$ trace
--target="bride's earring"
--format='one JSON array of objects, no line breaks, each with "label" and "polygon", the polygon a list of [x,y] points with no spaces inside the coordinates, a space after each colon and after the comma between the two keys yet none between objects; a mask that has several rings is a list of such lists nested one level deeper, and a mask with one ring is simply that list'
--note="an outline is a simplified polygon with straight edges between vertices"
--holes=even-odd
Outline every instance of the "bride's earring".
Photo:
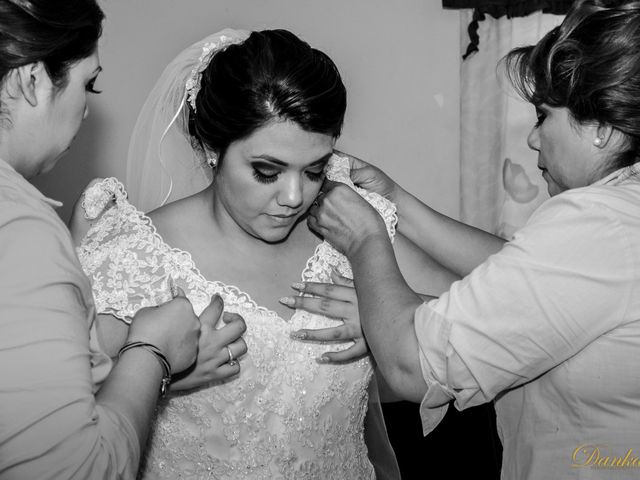
[{"label": "bride's earring", "polygon": [[207,158],[207,164],[213,169],[217,168],[216,167],[218,162],[218,158],[217,154],[209,152]]}]

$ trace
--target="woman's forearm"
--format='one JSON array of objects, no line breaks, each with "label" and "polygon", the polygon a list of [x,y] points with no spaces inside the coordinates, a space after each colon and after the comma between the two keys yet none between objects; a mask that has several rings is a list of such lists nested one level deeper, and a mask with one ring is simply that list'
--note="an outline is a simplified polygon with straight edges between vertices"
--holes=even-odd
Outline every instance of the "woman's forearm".
[{"label": "woman's forearm", "polygon": [[422,302],[421,298],[408,287],[398,268],[390,241],[384,234],[366,238],[349,257],[352,265],[363,330],[372,352],[384,377],[393,391],[402,398],[417,402],[421,400],[426,390],[419,363],[418,346],[413,326],[413,313]]},{"label": "woman's forearm", "polygon": [[503,247],[505,240],[489,233],[455,220],[437,212],[426,205],[409,193],[398,186],[395,198],[399,215],[398,228],[400,232],[442,265],[463,278],[477,266]]},{"label": "woman's forearm", "polygon": [[[141,352],[128,351],[114,368],[95,397],[92,393],[94,387],[89,362],[89,352],[85,344],[76,340],[87,336],[85,319],[72,314],[82,312],[82,306],[75,308],[73,302],[64,302],[61,307],[27,311],[22,306],[22,316],[9,308],[3,309],[0,324],[7,335],[0,349],[3,362],[4,389],[0,395],[0,423],[9,427],[0,434],[0,478],[100,479],[134,478],[153,412],[163,371],[156,359]],[[57,289],[55,298],[65,299],[65,289]],[[107,365],[98,365],[95,370],[98,377]],[[11,323],[20,327],[11,331]],[[97,362],[105,357],[94,355]]]},{"label": "woman's forearm", "polygon": [[144,449],[150,425],[159,393],[161,380],[164,372],[161,365],[152,353],[142,348],[133,348],[125,352],[115,365],[109,376],[96,396],[97,405],[108,409],[125,418],[134,427],[140,446],[140,452]]}]

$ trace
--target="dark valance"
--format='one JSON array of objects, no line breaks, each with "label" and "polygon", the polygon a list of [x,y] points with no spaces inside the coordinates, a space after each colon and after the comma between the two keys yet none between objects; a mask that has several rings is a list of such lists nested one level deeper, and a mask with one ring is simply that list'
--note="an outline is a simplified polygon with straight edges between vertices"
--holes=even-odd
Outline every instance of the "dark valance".
[{"label": "dark valance", "polygon": [[477,33],[478,27],[478,22],[484,20],[487,14],[495,18],[499,18],[505,16],[509,18],[526,16],[536,11],[540,10],[546,13],[559,15],[563,15],[567,13],[573,3],[573,0],[442,0],[443,7],[447,9],[473,9],[473,17],[468,29],[470,39],[470,43],[463,58],[478,50],[479,38]]}]

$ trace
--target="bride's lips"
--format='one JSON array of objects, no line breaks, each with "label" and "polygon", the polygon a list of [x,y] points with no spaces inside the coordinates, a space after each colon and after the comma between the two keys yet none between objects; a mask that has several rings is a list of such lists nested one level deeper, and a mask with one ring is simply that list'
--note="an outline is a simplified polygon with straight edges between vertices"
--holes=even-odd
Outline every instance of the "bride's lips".
[{"label": "bride's lips", "polygon": [[271,216],[281,218],[288,218],[296,216],[300,212],[293,212],[295,213],[287,214],[268,214]]},{"label": "bride's lips", "polygon": [[272,218],[276,223],[286,224],[298,217],[299,212],[295,212],[297,213],[289,214],[268,214],[268,216]]}]

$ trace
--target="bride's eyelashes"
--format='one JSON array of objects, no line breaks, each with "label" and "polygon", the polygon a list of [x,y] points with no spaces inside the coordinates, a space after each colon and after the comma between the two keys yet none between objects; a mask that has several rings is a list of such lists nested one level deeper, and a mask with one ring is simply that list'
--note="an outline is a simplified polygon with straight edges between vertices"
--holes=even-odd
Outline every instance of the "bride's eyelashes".
[{"label": "bride's eyelashes", "polygon": [[253,176],[258,182],[266,184],[272,183],[276,181],[281,171],[268,164],[255,163],[252,164],[253,172]]},{"label": "bride's eyelashes", "polygon": [[[277,170],[262,168],[253,165],[253,176],[259,183],[268,184],[275,182],[278,178],[281,172],[282,171]],[[313,182],[321,182],[324,178],[324,169],[322,168],[317,171],[309,170],[304,172],[308,179]]]},{"label": "bride's eyelashes", "polygon": [[323,180],[324,178],[325,173],[324,172],[324,168],[323,168],[318,171],[306,171],[305,173],[309,179],[310,180],[314,182],[319,182]]}]

